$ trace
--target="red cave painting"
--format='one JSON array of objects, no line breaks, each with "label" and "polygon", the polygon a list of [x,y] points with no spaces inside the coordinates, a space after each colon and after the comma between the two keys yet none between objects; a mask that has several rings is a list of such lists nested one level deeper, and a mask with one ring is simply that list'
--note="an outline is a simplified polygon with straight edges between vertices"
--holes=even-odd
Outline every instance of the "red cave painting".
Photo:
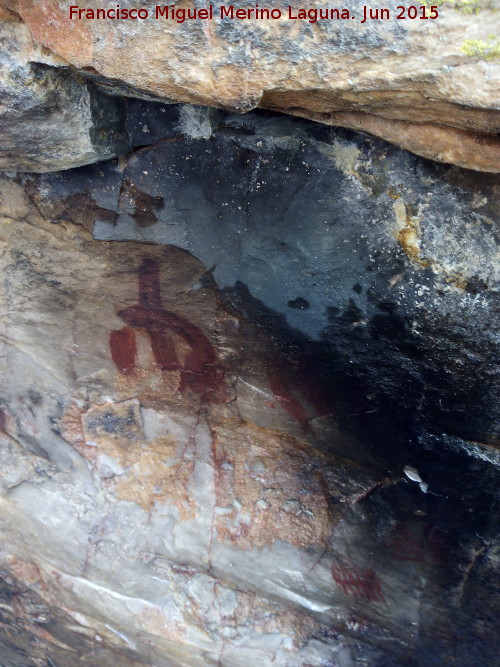
[{"label": "red cave painting", "polygon": [[388,545],[389,550],[395,560],[413,562],[425,565],[426,564],[441,567],[446,565],[446,544],[442,532],[434,526],[430,525],[429,523],[406,525],[400,523],[396,526],[390,542]]},{"label": "red cave painting", "polygon": [[305,368],[306,363],[298,364],[298,370],[292,369],[290,362],[285,363],[282,359],[276,358],[269,362],[267,373],[269,385],[275,396],[279,405],[300,423],[303,429],[307,430],[309,422],[315,418],[336,414],[335,406],[326,398],[325,393],[317,384],[310,370]]},{"label": "red cave painting", "polygon": [[301,404],[294,395],[291,388],[280,369],[276,364],[271,364],[268,368],[267,374],[269,385],[281,407],[305,427],[310,419],[310,415]]},{"label": "red cave painting", "polygon": [[[134,329],[140,329],[148,334],[156,365],[163,371],[179,371],[181,375],[179,389],[183,394],[189,389],[195,393],[201,394],[202,400],[217,402],[226,398],[223,372],[219,368],[215,352],[210,342],[202,331],[186,318],[162,308],[159,266],[155,259],[145,258],[140,265],[138,272],[138,280],[139,304],[121,309],[117,314],[128,326],[110,333],[110,343],[112,359],[121,373],[127,375],[135,371],[137,353]],[[187,343],[190,348],[182,364],[177,355],[172,334],[179,336]]]},{"label": "red cave painting", "polygon": [[420,535],[416,534],[410,527],[399,525],[395,530],[392,541],[389,546],[390,551],[396,560],[423,563],[425,562],[425,552]]},{"label": "red cave painting", "polygon": [[135,369],[136,355],[137,357],[136,341],[134,331],[127,327],[117,330],[113,330],[110,334],[110,344],[113,361],[122,374],[129,374]]},{"label": "red cave painting", "polygon": [[424,538],[431,555],[432,564],[439,567],[446,567],[448,560],[447,556],[448,548],[443,532],[433,526],[426,525],[424,529]]},{"label": "red cave painting", "polygon": [[374,571],[369,568],[350,568],[342,566],[332,566],[332,575],[334,580],[345,595],[359,599],[368,602],[374,601],[385,602],[385,597],[383,593],[380,580]]}]

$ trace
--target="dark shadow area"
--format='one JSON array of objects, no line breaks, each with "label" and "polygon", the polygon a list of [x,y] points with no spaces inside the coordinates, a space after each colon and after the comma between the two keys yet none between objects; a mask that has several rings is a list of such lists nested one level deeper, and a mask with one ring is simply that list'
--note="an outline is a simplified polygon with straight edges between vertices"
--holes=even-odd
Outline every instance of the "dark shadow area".
[{"label": "dark shadow area", "polygon": [[[472,456],[462,447],[466,442],[441,431],[444,410],[435,408],[433,401],[423,397],[423,388],[430,381],[444,404],[453,406],[458,392],[438,373],[439,351],[433,358],[434,365],[426,364],[426,351],[409,329],[408,323],[390,303],[378,303],[378,313],[364,326],[360,325],[361,313],[352,300],[344,312],[334,307],[329,309],[329,323],[319,340],[312,340],[298,330],[289,327],[284,316],[274,312],[253,296],[243,283],[237,283],[234,288],[225,290],[225,297],[248,318],[266,331],[274,345],[274,367],[288,370],[281,373],[288,388],[302,393],[318,414],[334,414],[343,432],[353,435],[379,468],[394,479],[394,483],[377,490],[364,501],[372,533],[376,534],[393,521],[393,529],[376,547],[384,561],[421,566],[429,578],[422,592],[420,627],[411,656],[373,658],[377,667],[450,664],[465,667],[494,664],[500,647],[495,637],[497,622],[494,601],[500,591],[500,581],[491,565],[498,533],[498,476],[496,468],[487,461]],[[403,473],[405,466],[411,466],[428,485],[426,493]],[[464,389],[470,414],[484,397]]]}]

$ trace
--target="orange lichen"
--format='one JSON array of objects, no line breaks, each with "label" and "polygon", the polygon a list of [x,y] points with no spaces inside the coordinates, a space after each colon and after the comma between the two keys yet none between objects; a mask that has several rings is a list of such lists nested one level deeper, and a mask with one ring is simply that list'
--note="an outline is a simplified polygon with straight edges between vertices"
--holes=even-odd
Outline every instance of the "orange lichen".
[{"label": "orange lichen", "polygon": [[177,371],[165,372],[156,368],[151,370],[141,369],[135,369],[133,373],[128,375],[119,374],[116,379],[115,386],[115,390],[118,400],[124,400],[132,398],[138,398],[142,406],[164,409],[166,404],[171,402],[174,404],[180,404],[184,402],[183,397],[179,394],[178,389],[180,381],[180,373]]},{"label": "orange lichen", "polygon": [[147,445],[142,447],[139,452],[129,453],[124,463],[128,469],[127,474],[122,477],[118,477],[112,487],[114,493],[122,499],[133,502],[140,506],[147,511],[151,511],[157,502],[166,502],[177,507],[181,520],[185,520],[195,517],[195,503],[189,492],[189,483],[194,467],[194,462],[176,459],[176,439],[172,436],[166,436],[156,439]]},{"label": "orange lichen", "polygon": [[35,563],[22,560],[13,556],[7,559],[8,567],[9,569],[16,578],[23,582],[23,584],[30,587],[43,586],[42,574],[39,566]]},{"label": "orange lichen", "polygon": [[93,46],[92,36],[86,21],[70,20],[69,13],[62,9],[58,0],[44,0],[43,4],[37,0],[19,0],[19,13],[28,27],[35,41],[43,45],[64,58],[78,64],[83,65],[92,60]]},{"label": "orange lichen", "polygon": [[58,425],[62,436],[67,442],[71,443],[73,447],[83,455],[82,448],[86,447],[84,434],[81,417],[82,409],[73,401],[66,410],[59,421]]},{"label": "orange lichen", "polygon": [[219,540],[235,543],[240,548],[262,547],[281,539],[301,548],[317,545],[325,545],[331,529],[332,519],[328,506],[326,485],[322,475],[322,469],[325,465],[321,455],[299,441],[274,430],[260,428],[247,422],[243,424],[235,422],[215,427],[216,436],[214,447],[217,472],[217,506],[223,510],[216,517],[215,524]]},{"label": "orange lichen", "polygon": [[107,403],[96,405],[85,411],[81,411],[74,405],[69,408],[61,421],[62,434],[93,466],[101,476],[105,485],[121,499],[135,503],[150,513],[157,502],[167,502],[177,507],[181,519],[193,518],[196,506],[189,494],[189,483],[194,464],[192,459],[184,460],[177,450],[177,439],[172,435],[166,434],[148,442],[143,430],[140,404],[135,400],[127,400],[117,403]]}]

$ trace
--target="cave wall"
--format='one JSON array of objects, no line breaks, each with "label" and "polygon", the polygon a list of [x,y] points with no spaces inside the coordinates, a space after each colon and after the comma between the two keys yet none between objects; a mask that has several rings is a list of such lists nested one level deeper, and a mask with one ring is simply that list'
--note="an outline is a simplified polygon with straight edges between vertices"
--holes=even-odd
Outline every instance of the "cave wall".
[{"label": "cave wall", "polygon": [[[105,41],[99,25],[60,23],[60,2],[34,2],[0,1],[0,90],[0,370],[0,666],[5,667],[276,665],[303,667],[494,665],[498,654],[498,212],[496,62],[468,56],[460,49],[465,16],[449,6],[427,36],[416,26],[373,25],[364,33],[304,25],[293,39],[282,26],[256,28],[219,26],[210,36],[197,26],[148,32],[148,48],[133,30],[112,26]],[[499,19],[493,4],[467,19],[468,33],[480,38]],[[182,34],[185,68],[164,67],[153,53],[178,53]],[[305,45],[295,61],[290,47],[299,36]],[[235,72],[251,72],[244,81],[227,85]],[[426,63],[426,74],[412,79],[415,63]],[[321,69],[306,64],[320,53]],[[251,35],[253,53],[241,42]]]},{"label": "cave wall", "polygon": [[[343,7],[350,18],[337,20],[291,19],[285,5],[281,20],[221,18],[221,9],[230,3],[212,2],[213,19],[179,21],[156,16],[156,3],[148,1],[141,4],[149,12],[146,20],[105,20],[70,17],[70,4],[56,0],[0,0],[0,43],[3,55],[0,67],[0,87],[5,101],[0,111],[0,136],[5,137],[6,145],[0,145],[0,165],[4,170],[15,162],[20,170],[41,172],[63,169],[120,154],[127,141],[120,124],[121,105],[102,97],[102,91],[128,97],[203,105],[243,113],[260,108],[312,119],[328,125],[364,131],[429,159],[490,173],[499,171],[500,92],[498,63],[500,22],[499,0],[437,0],[433,8],[418,6],[418,18],[413,21],[395,0],[384,3],[390,19],[363,20],[365,6],[356,0],[346,0]],[[199,0],[174,8],[178,10],[207,10]],[[95,12],[101,0],[87,0],[83,9]],[[307,10],[326,9],[320,0],[310,0]],[[256,4],[245,0],[236,8],[255,11]],[[290,2],[291,14],[297,16],[300,3]],[[125,11],[136,5],[127,0],[118,5]]]},{"label": "cave wall", "polygon": [[[495,500],[497,472],[493,359],[495,277],[493,224],[498,198],[497,178],[433,164],[374,139],[264,112],[237,116],[204,108],[129,101],[126,128],[136,145],[121,158],[55,174],[13,174],[2,176],[3,296],[3,561],[6,605],[13,596],[24,635],[3,634],[4,651],[49,658],[56,665],[71,665],[83,651],[98,666],[115,650],[123,664],[281,664],[419,664],[493,660],[496,597],[483,598],[495,585]],[[33,618],[32,605],[43,607],[42,623]]]}]

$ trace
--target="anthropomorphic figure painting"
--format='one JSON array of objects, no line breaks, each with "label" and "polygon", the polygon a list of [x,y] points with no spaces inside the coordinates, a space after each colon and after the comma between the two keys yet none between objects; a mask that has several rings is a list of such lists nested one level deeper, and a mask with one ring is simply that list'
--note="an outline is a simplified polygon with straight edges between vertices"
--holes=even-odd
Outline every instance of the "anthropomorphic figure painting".
[{"label": "anthropomorphic figure painting", "polygon": [[[110,344],[113,361],[122,374],[132,374],[136,368],[137,350],[134,330],[143,330],[148,334],[155,363],[162,371],[180,371],[179,392],[184,393],[190,391],[201,396],[203,402],[217,402],[225,399],[224,373],[220,368],[213,346],[201,329],[186,318],[163,308],[160,287],[160,270],[156,259],[144,258],[138,270],[138,282],[139,304],[120,309],[118,315],[128,326],[110,333]],[[188,350],[182,362],[176,350],[173,336],[181,338],[187,345]]]}]

